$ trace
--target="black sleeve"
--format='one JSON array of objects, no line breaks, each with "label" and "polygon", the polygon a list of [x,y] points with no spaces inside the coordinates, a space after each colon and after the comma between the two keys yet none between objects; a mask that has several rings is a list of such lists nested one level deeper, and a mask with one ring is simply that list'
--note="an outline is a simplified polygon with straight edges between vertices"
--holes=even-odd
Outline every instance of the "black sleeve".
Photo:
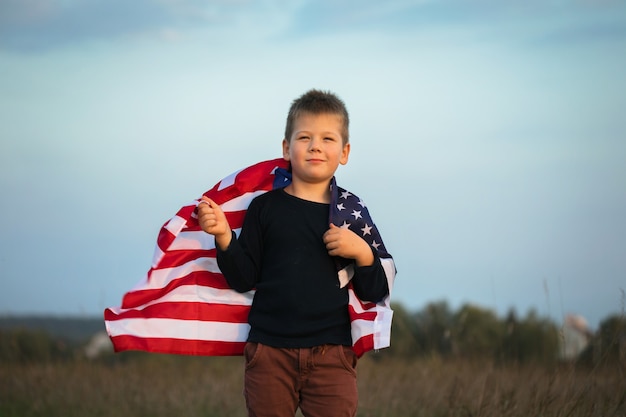
[{"label": "black sleeve", "polygon": [[371,266],[357,267],[355,264],[355,272],[352,281],[355,292],[359,299],[364,301],[379,302],[389,293],[387,278],[379,256],[376,250],[372,249],[374,256],[374,262]]},{"label": "black sleeve", "polygon": [[258,225],[257,207],[253,201],[249,207],[245,217],[242,229],[238,239],[233,231],[230,246],[224,250],[216,249],[217,255],[217,262],[220,269],[230,287],[239,292],[246,292],[254,289],[260,277],[262,245],[260,229]]}]

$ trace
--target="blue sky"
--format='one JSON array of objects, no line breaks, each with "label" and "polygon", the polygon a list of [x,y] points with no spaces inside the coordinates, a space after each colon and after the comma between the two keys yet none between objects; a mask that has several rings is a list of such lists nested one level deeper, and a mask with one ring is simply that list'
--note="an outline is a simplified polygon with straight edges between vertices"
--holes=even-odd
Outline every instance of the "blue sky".
[{"label": "blue sky", "polygon": [[522,316],[531,309],[558,322],[569,312],[584,315],[593,327],[609,315],[623,312],[626,283],[626,53],[626,4],[621,1],[492,1],[488,0],[408,1],[148,1],[0,0],[0,277],[0,314],[42,313],[99,315],[105,307],[119,305],[122,296],[147,272],[159,227],[179,209],[224,176],[256,161],[278,157],[289,102],[311,87],[332,90],[346,101],[351,115],[352,158],[337,174],[339,183],[365,199],[399,270],[393,299],[413,311],[432,301],[447,300],[454,309],[468,301],[504,314],[512,307]]}]

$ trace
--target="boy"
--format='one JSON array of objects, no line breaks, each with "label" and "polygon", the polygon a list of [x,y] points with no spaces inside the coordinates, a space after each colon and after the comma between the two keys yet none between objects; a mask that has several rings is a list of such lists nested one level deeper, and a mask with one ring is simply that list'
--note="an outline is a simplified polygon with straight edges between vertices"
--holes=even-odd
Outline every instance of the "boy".
[{"label": "boy", "polygon": [[239,238],[234,234],[221,208],[206,196],[198,206],[198,220],[203,230],[215,237],[218,264],[229,285],[238,292],[256,290],[249,316],[250,331],[244,354],[246,359],[244,389],[249,416],[293,416],[298,406],[305,416],[355,416],[357,408],[356,358],[351,339],[347,287],[339,284],[337,272],[337,257],[353,260],[355,265],[352,283],[358,299],[376,302],[384,298],[389,292],[386,276],[376,249],[352,231],[329,223],[329,207],[331,195],[331,183],[338,166],[347,164],[350,150],[348,113],[343,102],[332,93],[311,90],[293,102],[288,115],[283,143],[283,158],[290,163],[292,179],[290,185],[266,193],[254,199],[249,206]]}]

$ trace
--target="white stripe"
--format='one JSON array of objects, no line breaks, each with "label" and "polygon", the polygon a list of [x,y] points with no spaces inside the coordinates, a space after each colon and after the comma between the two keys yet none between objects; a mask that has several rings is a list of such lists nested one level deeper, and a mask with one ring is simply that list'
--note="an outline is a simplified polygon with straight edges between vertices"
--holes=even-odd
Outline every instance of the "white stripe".
[{"label": "white stripe", "polygon": [[351,332],[352,336],[353,344],[359,339],[365,336],[372,334],[372,322],[368,320],[358,319],[351,322]]},{"label": "white stripe", "polygon": [[357,296],[352,288],[348,288],[349,300],[349,305],[351,305],[356,313],[359,314],[366,312],[371,312],[375,311],[375,307],[377,304],[374,305],[374,307],[370,307],[369,309],[364,309],[362,303],[362,302]]},{"label": "white stripe", "polygon": [[201,230],[197,231],[181,231],[176,238],[171,244],[168,250],[200,250],[215,249],[215,241],[213,236]]},{"label": "white stripe", "polygon": [[352,306],[356,313],[362,313],[366,310],[363,309],[361,304],[353,289],[352,288],[348,288],[349,301],[349,305]]},{"label": "white stripe", "polygon": [[[393,315],[393,311],[389,308],[385,307],[377,307],[377,315],[374,324],[374,349],[378,349],[385,348],[390,346],[391,328]],[[389,297],[385,299],[387,306],[389,301]]]},{"label": "white stripe", "polygon": [[234,342],[246,342],[249,331],[249,325],[244,323],[240,324],[236,323],[206,322],[202,321],[155,318],[146,319],[140,318],[135,318],[131,319],[127,319],[108,321],[106,325],[109,335],[113,337],[115,336],[130,335],[141,338],[164,338]]},{"label": "white stripe", "polygon": [[186,219],[176,215],[169,220],[166,225],[162,226],[168,231],[175,236],[178,234],[178,233],[186,223]]},{"label": "white stripe", "polygon": [[234,184],[236,179],[236,176],[244,169],[242,169],[233,173],[226,177],[221,181],[220,182],[218,187],[218,191],[220,191]]},{"label": "white stripe", "polygon": [[143,279],[136,283],[134,287],[129,290],[128,292],[132,292],[143,289],[147,285],[148,279],[147,274],[146,274]]},{"label": "white stripe", "polygon": [[[187,222],[186,219],[176,215],[167,222],[163,227],[163,228],[176,237]],[[165,253],[156,243],[153,255],[152,262],[152,268],[157,267],[163,257]],[[161,229],[159,233],[163,232]],[[166,251],[169,248],[165,248]]]},{"label": "white stripe", "polygon": [[392,258],[381,258],[381,265],[382,265],[386,275],[388,283],[389,293],[391,294],[392,290],[395,280],[396,271],[395,264]]},{"label": "white stripe", "polygon": [[185,285],[176,288],[156,299],[143,304],[141,306],[128,309],[124,309],[120,307],[110,308],[110,310],[118,314],[129,311],[140,311],[150,306],[168,302],[205,302],[211,304],[223,304],[232,305],[251,306],[255,291],[253,290],[244,293],[240,293],[230,289],[220,289],[209,287],[190,285]]},{"label": "white stripe", "polygon": [[214,273],[221,273],[217,264],[217,260],[212,257],[200,257],[176,267],[159,269],[153,270],[147,283],[145,289],[159,289],[164,287],[173,281],[194,272],[199,272],[206,271]]},{"label": "white stripe", "polygon": [[[176,238],[171,244],[168,250],[210,250],[215,249],[215,241],[213,236],[201,230],[197,231],[181,231]],[[237,235],[240,229],[240,227],[232,230],[234,230]]]},{"label": "white stripe", "polygon": [[267,192],[266,190],[260,190],[252,192],[248,192],[241,195],[223,203],[220,206],[224,212],[241,211],[247,209],[250,203],[254,198]]},{"label": "white stripe", "polygon": [[155,245],[155,249],[153,255],[152,263],[151,267],[154,268],[159,264],[165,253],[160,249],[158,245]]}]

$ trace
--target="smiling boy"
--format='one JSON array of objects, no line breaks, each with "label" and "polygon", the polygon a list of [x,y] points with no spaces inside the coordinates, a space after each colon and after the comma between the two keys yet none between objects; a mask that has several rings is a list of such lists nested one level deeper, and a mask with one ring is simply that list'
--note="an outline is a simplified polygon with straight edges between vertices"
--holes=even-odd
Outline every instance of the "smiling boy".
[{"label": "smiling boy", "polygon": [[352,348],[347,287],[339,284],[337,272],[337,258],[345,258],[355,263],[352,285],[359,300],[376,302],[384,298],[389,292],[386,276],[376,249],[351,230],[329,223],[331,185],[338,166],[347,164],[350,151],[348,113],[343,102],[334,94],[312,89],[294,101],[289,111],[282,148],[284,159],[290,163],[292,180],[286,187],[267,192],[254,199],[249,206],[239,238],[232,230],[221,208],[206,196],[198,206],[198,220],[203,230],[215,237],[218,264],[229,285],[238,292],[256,290],[248,319],[250,328],[244,354],[246,360],[244,394],[250,416],[293,416],[299,406],[304,416],[352,416],[356,414],[358,397],[356,379],[357,358]]}]

